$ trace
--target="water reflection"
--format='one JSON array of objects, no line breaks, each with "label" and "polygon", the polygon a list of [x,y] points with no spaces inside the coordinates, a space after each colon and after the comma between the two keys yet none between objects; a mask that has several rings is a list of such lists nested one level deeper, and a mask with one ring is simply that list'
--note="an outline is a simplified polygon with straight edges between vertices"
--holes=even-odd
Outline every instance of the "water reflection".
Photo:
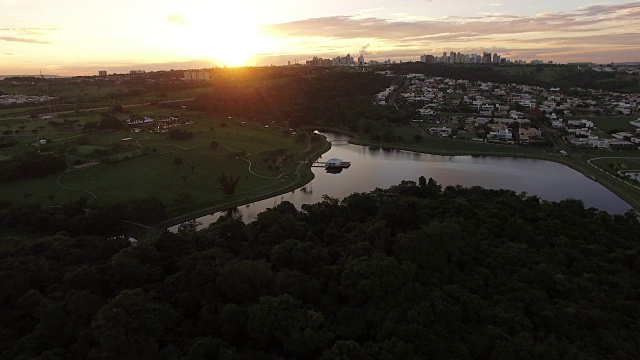
[{"label": "water reflection", "polygon": [[[631,207],[607,189],[576,171],[561,164],[547,161],[519,158],[480,156],[443,156],[424,154],[401,150],[372,148],[333,141],[334,146],[319,161],[336,158],[351,162],[351,167],[338,174],[327,174],[323,168],[311,168],[316,177],[312,182],[295,191],[240,207],[235,214],[240,214],[245,221],[252,221],[260,212],[277,205],[283,201],[289,201],[299,209],[301,205],[319,202],[325,194],[335,198],[342,198],[354,192],[365,192],[398,184],[403,180],[417,181],[420,176],[431,177],[444,186],[450,185],[477,186],[494,189],[508,189],[537,196],[545,200],[557,201],[569,198],[581,199],[587,207],[595,207],[613,213],[623,213]],[[221,215],[213,214],[197,219],[206,227]],[[339,134],[325,133],[329,140],[347,140],[347,136]]]}]

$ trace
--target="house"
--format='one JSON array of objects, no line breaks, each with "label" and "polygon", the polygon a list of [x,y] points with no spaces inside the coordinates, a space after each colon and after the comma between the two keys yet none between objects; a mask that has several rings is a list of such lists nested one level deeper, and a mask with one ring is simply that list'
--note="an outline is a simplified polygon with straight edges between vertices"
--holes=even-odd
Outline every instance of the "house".
[{"label": "house", "polygon": [[513,140],[513,135],[509,129],[501,129],[497,131],[491,131],[487,136],[488,138],[495,139],[502,141],[509,141]]},{"label": "house", "polygon": [[446,127],[439,127],[441,128],[436,127],[434,128],[430,128],[429,130],[430,134],[435,135],[442,137],[448,137],[451,133],[451,129]]},{"label": "house", "polygon": [[564,128],[565,126],[562,120],[555,120],[551,122],[552,126],[552,128],[556,129],[560,128]]},{"label": "house", "polygon": [[634,135],[628,132],[618,132],[620,133],[613,134],[611,135],[615,138],[619,140],[623,140],[626,136],[626,138],[630,138],[634,136]]},{"label": "house", "polygon": [[616,149],[620,150],[629,149],[634,149],[636,145],[628,141],[622,140],[613,140],[608,142],[608,147],[611,149]]},{"label": "house", "polygon": [[578,127],[589,128],[589,129],[594,128],[594,123],[591,121],[583,119],[579,120],[571,120],[567,121],[568,126],[574,127]]},{"label": "house", "polygon": [[609,146],[607,140],[598,138],[599,137],[595,137],[595,139],[591,138],[589,139],[588,144],[592,147],[600,149],[603,148],[608,148]]},{"label": "house", "polygon": [[523,137],[532,138],[540,137],[541,135],[541,131],[533,127],[532,127],[528,129],[522,128],[519,129],[519,135],[521,139]]}]

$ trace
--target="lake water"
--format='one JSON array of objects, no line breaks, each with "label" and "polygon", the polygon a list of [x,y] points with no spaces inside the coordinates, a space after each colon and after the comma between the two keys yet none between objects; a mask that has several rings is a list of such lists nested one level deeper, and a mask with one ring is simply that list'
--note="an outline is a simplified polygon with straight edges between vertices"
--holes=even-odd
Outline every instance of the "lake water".
[{"label": "lake water", "polygon": [[[604,187],[565,165],[548,161],[520,158],[480,156],[441,156],[398,150],[371,149],[367,147],[347,143],[348,136],[339,134],[323,133],[334,145],[319,161],[325,161],[331,158],[337,158],[351,162],[351,167],[337,174],[327,173],[324,168],[311,168],[316,176],[312,182],[295,191],[244,206],[238,207],[236,214],[242,215],[244,221],[253,221],[257,214],[284,201],[289,201],[299,209],[301,205],[320,202],[325,194],[335,198],[342,198],[356,192],[365,192],[398,184],[403,180],[418,181],[419,176],[431,177],[444,187],[448,185],[477,186],[493,189],[506,189],[538,196],[542,199],[556,201],[572,198],[582,200],[586,207],[595,207],[608,212],[622,214],[632,207]],[[205,227],[216,220],[221,214],[217,213],[195,219]],[[178,230],[176,226],[169,230]]]}]

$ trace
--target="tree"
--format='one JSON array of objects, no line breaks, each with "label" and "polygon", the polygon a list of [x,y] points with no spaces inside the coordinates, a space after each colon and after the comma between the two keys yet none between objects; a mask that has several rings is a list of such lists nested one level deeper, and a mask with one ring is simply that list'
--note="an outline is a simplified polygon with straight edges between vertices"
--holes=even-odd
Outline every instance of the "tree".
[{"label": "tree", "polygon": [[163,309],[152,303],[147,295],[140,289],[125,290],[114,299],[107,303],[96,315],[91,325],[92,333],[94,337],[100,345],[91,352],[90,358],[97,359],[155,359],[159,358],[157,342],[162,332],[161,314]]},{"label": "tree", "polygon": [[177,140],[187,140],[194,137],[193,133],[185,130],[174,129],[169,132],[169,135],[170,139]]},{"label": "tree", "polygon": [[217,141],[214,140],[210,142],[210,146],[211,150],[215,150],[217,149],[219,145]]},{"label": "tree", "polygon": [[235,189],[238,183],[239,179],[239,176],[234,179],[232,175],[229,175],[229,176],[224,173],[223,172],[217,180],[221,186],[222,189],[225,194],[230,195],[234,194],[235,193]]},{"label": "tree", "polygon": [[117,104],[112,107],[112,112],[115,113],[120,113],[124,112],[124,109],[122,105]]},{"label": "tree", "polygon": [[184,163],[183,159],[181,158],[175,158],[173,162],[173,163],[176,167],[177,168],[179,169]]},{"label": "tree", "polygon": [[183,175],[181,178],[183,179],[185,184],[186,184],[188,177],[188,175]]},{"label": "tree", "polygon": [[192,165],[191,167],[190,165],[191,173],[194,174],[195,168],[196,167]]}]

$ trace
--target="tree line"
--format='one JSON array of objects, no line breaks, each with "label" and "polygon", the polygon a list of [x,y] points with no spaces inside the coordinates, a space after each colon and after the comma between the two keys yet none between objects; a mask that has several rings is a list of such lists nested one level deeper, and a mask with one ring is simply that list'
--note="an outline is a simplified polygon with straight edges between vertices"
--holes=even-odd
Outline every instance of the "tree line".
[{"label": "tree line", "polygon": [[382,123],[399,123],[410,118],[406,114],[391,106],[386,107],[373,105],[373,96],[392,83],[390,78],[371,72],[347,72],[331,70],[313,70],[305,69],[294,75],[284,71],[282,79],[266,81],[236,81],[231,77],[217,80],[211,92],[196,97],[191,106],[192,109],[205,111],[211,114],[222,116],[240,117],[248,121],[268,124],[272,121],[284,125],[287,121],[289,126],[322,125],[344,128],[345,130],[367,132]]},{"label": "tree line", "polygon": [[[131,243],[124,238],[112,236],[111,226],[87,226],[80,231],[56,232],[26,221],[29,215],[53,209],[15,207],[5,202],[0,205],[0,228],[12,234],[0,241],[0,359],[449,359],[637,359],[640,317],[640,225],[636,214],[611,215],[573,200],[550,202],[511,191],[441,186],[423,177],[417,182],[404,182],[385,190],[353,194],[341,200],[326,197],[324,201],[297,209],[286,201],[264,212],[248,224],[235,217],[224,217],[200,232],[193,221],[182,225],[177,233],[166,233],[156,240]],[[90,219],[97,210],[82,211],[86,204],[75,203],[54,214],[56,219]]]}]

